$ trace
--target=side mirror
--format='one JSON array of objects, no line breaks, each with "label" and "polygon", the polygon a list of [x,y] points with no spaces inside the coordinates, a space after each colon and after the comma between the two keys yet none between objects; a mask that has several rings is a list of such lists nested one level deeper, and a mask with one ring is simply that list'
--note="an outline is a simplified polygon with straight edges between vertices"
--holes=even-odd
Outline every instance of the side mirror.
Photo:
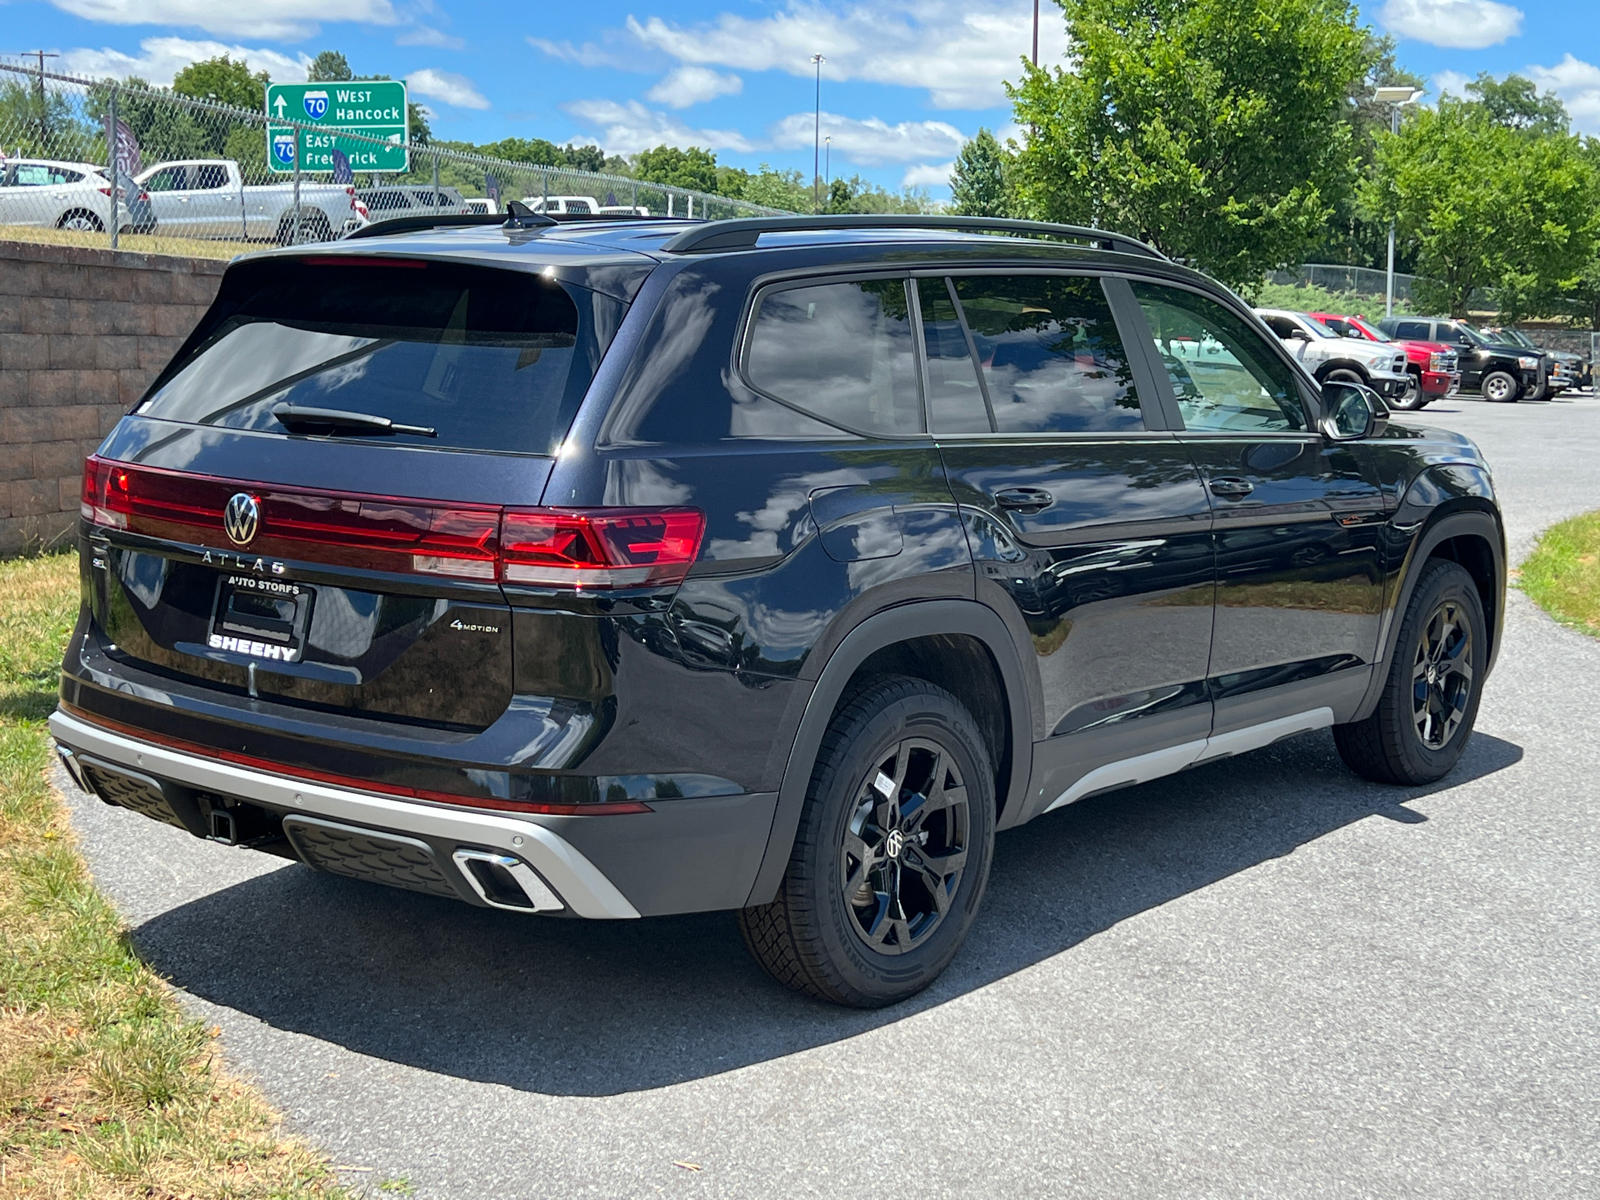
[{"label": "side mirror", "polygon": [[1311,341],[1310,336],[1302,329],[1296,327],[1291,330],[1289,336],[1288,340],[1295,340],[1307,342]]},{"label": "side mirror", "polygon": [[1376,436],[1384,431],[1388,423],[1389,409],[1375,392],[1365,386],[1351,383],[1333,382],[1322,386],[1323,414],[1320,424],[1321,431],[1326,438],[1333,441],[1356,440]]}]

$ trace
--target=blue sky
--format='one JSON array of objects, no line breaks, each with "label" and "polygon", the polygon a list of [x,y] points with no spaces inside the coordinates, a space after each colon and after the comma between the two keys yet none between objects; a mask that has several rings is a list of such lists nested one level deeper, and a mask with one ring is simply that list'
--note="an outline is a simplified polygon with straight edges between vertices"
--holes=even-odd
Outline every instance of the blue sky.
[{"label": "blue sky", "polygon": [[[887,186],[926,185],[939,197],[959,143],[982,126],[1012,129],[1001,80],[1015,77],[1032,35],[1030,0],[681,0],[669,5],[467,3],[462,0],[0,0],[6,53],[41,48],[62,54],[55,65],[79,73],[141,76],[165,84],[187,62],[229,51],[284,82],[302,77],[309,58],[324,47],[342,50],[356,71],[407,78],[413,98],[429,107],[438,136],[483,142],[513,136],[598,142],[610,152],[629,153],[662,143],[710,146],[723,162],[753,168],[763,162],[810,171],[812,149],[813,53],[822,52],[823,134],[831,134],[833,173],[858,173]],[[1600,135],[1600,3],[1592,0],[1377,0],[1363,7],[1365,20],[1399,37],[1402,64],[1457,93],[1480,71],[1525,73],[1563,97],[1581,130]],[[1059,8],[1044,0],[1040,61],[1058,61],[1066,45]]]}]

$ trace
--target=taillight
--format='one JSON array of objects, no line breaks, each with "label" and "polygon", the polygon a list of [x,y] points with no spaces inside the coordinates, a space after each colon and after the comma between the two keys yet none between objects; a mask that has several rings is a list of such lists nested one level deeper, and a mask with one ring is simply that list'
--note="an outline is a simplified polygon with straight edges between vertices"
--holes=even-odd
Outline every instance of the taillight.
[{"label": "taillight", "polygon": [[654,509],[615,508],[577,510],[507,509],[503,516],[500,540],[503,582],[525,585],[586,590],[674,586],[681,583],[698,554],[704,530],[704,516],[698,509]]},{"label": "taillight", "polygon": [[97,189],[101,194],[110,197],[112,193],[112,189],[108,186],[106,187],[102,187]]},{"label": "taillight", "polygon": [[[331,565],[580,591],[672,587],[681,583],[698,554],[704,530],[703,513],[688,508],[518,509],[306,490],[233,481],[127,465],[92,456],[86,460],[80,512],[89,524],[249,554],[293,558]],[[242,493],[254,500],[258,515],[256,533],[240,545],[227,536],[223,515],[232,496]]]}]

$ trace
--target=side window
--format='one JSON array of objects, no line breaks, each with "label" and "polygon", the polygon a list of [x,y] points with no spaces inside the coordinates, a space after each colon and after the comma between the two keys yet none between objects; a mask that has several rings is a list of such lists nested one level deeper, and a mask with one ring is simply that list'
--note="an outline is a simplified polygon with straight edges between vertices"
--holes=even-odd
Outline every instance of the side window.
[{"label": "side window", "polygon": [[1290,431],[1308,428],[1293,371],[1250,324],[1216,301],[1182,289],[1137,282],[1131,285],[1150,325],[1157,351],[1162,355],[1186,429],[1205,431]]},{"label": "side window", "polygon": [[1431,328],[1429,322],[1419,321],[1400,321],[1396,324],[1394,336],[1401,339],[1431,340]]},{"label": "side window", "polygon": [[843,428],[883,434],[909,434],[923,431],[905,279],[898,278],[851,281],[769,290],[761,296],[750,326],[744,368],[749,382],[765,394]]},{"label": "side window", "polygon": [[927,392],[930,426],[934,433],[989,433],[995,428],[979,379],[976,364],[953,299],[948,280],[924,278],[917,281],[928,371]]},{"label": "side window", "polygon": [[1283,340],[1288,340],[1292,338],[1298,326],[1292,321],[1287,318],[1276,316],[1268,316],[1263,319],[1276,336]]},{"label": "side window", "polygon": [[161,169],[151,176],[142,187],[148,192],[168,192],[186,189],[186,169],[180,165]]},{"label": "side window", "polygon": [[1020,275],[956,277],[953,285],[975,347],[996,429],[1000,433],[1057,433],[1143,430],[1142,414],[1125,352],[1100,279],[1080,276]]},{"label": "side window", "polygon": [[1440,340],[1464,346],[1471,346],[1471,340],[1464,330],[1453,325],[1440,325]]},{"label": "side window", "polygon": [[14,169],[13,186],[47,186],[51,181],[49,168],[41,165],[31,164],[19,164]]},{"label": "side window", "polygon": [[217,164],[202,164],[194,168],[194,180],[193,187],[197,189],[214,190],[223,188],[227,186],[228,180],[226,168]]}]

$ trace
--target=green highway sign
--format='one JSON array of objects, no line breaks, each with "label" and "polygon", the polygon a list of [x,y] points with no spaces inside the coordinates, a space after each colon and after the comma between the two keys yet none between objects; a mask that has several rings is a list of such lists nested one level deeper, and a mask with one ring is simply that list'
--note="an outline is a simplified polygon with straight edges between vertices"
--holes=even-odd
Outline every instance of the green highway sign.
[{"label": "green highway sign", "polygon": [[[347,155],[353,171],[404,172],[408,167],[408,110],[404,81],[372,80],[267,85],[267,116],[318,127],[314,130],[267,123],[267,157],[272,172],[293,173],[298,152],[302,173],[333,172],[335,149]],[[338,136],[343,131],[380,139],[384,144]]]}]

